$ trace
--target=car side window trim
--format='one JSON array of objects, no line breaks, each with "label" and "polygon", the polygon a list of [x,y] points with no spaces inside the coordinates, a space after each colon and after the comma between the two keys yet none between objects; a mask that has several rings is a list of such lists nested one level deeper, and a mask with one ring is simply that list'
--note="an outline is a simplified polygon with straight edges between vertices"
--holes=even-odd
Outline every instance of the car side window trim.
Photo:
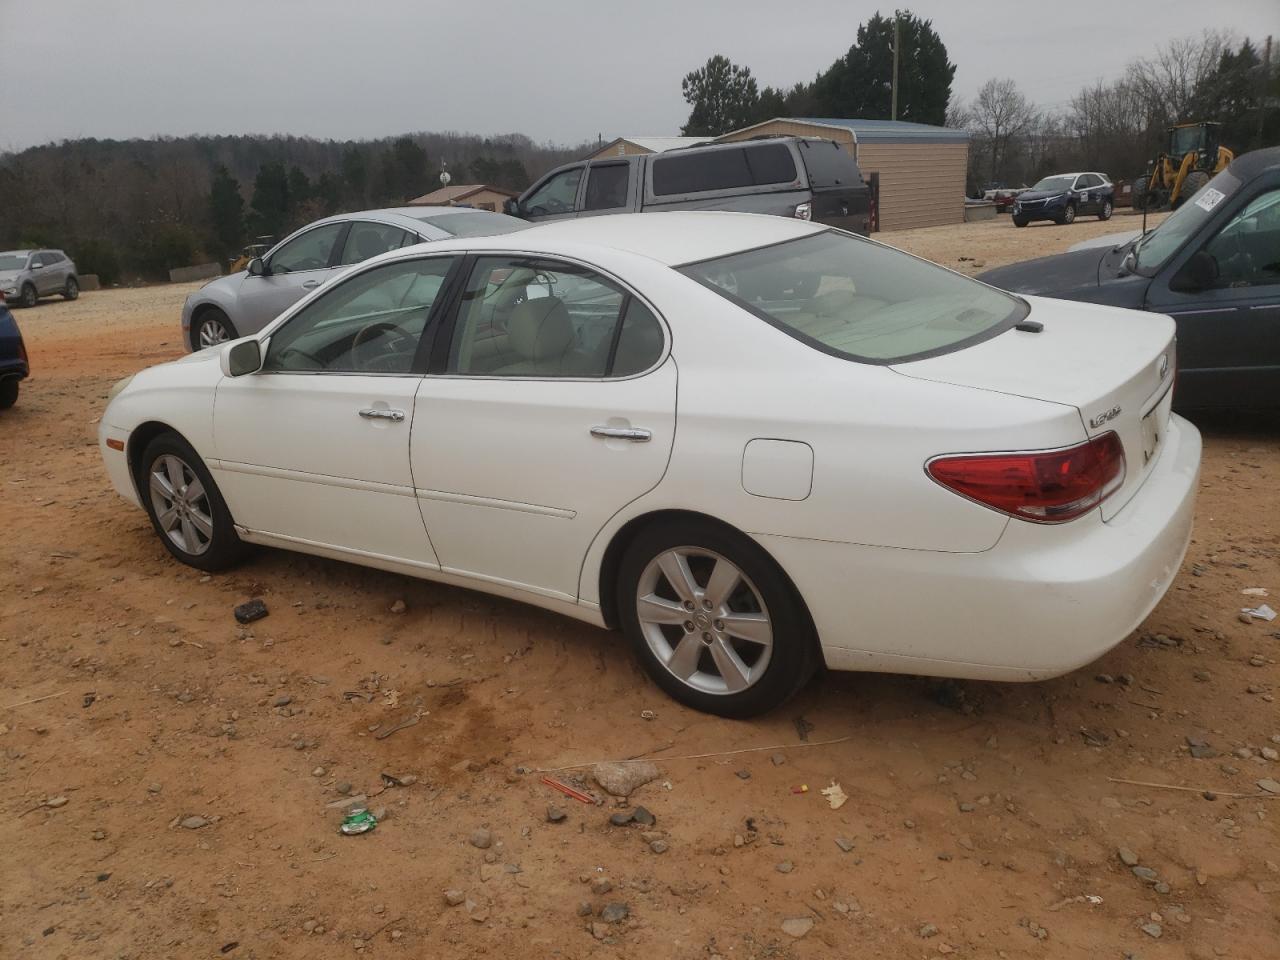
[{"label": "car side window trim", "polygon": [[[598,265],[558,254],[552,256],[534,251],[508,250],[485,250],[466,255],[464,267],[459,270],[456,285],[450,292],[447,314],[436,328],[426,376],[435,379],[453,379],[561,383],[586,382],[619,382],[649,375],[664,365],[672,349],[673,335],[665,318],[652,302],[615,274]],[[449,354],[461,314],[462,296],[471,279],[477,260],[481,258],[528,258],[549,264],[560,263],[595,272],[617,286],[624,296],[611,349],[610,368],[616,358],[616,348],[627,309],[634,300],[646,307],[657,321],[663,337],[663,345],[654,363],[642,371],[624,376],[577,377],[521,376],[452,373],[448,371]]]}]

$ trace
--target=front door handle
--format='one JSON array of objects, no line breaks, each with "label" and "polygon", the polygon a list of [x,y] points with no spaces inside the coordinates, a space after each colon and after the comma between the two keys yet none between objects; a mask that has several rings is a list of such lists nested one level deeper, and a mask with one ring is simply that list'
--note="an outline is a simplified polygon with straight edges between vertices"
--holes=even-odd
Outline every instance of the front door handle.
[{"label": "front door handle", "polygon": [[358,411],[360,417],[367,419],[384,419],[396,422],[402,422],[405,418],[405,411],[398,409],[372,408],[365,408]]},{"label": "front door handle", "polygon": [[591,428],[590,432],[593,437],[604,439],[621,439],[636,442],[647,442],[651,440],[652,434],[650,430],[642,428],[596,426]]},{"label": "front door handle", "polygon": [[304,289],[312,289],[319,286],[321,281],[317,279],[311,279],[313,280],[308,280],[301,284]]}]

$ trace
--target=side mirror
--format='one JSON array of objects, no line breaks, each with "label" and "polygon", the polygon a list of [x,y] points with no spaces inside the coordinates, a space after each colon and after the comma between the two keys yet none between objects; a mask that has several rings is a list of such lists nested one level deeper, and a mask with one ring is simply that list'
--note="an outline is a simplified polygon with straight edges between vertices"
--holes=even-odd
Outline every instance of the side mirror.
[{"label": "side mirror", "polygon": [[1175,282],[1171,285],[1174,289],[1184,291],[1197,291],[1210,288],[1220,275],[1216,257],[1202,250],[1195,253],[1184,265],[1175,278]]},{"label": "side mirror", "polygon": [[258,340],[250,338],[238,341],[231,345],[222,355],[222,361],[223,373],[230,377],[238,377],[258,372],[262,368],[263,358],[262,346]]},{"label": "side mirror", "polygon": [[43,262],[39,260],[34,260],[30,262],[29,269],[39,269],[43,267]]},{"label": "side mirror", "polygon": [[520,216],[520,210],[518,198],[507,198],[503,204],[503,212],[508,215],[513,216]]},{"label": "side mirror", "polygon": [[249,263],[247,267],[248,274],[252,276],[266,276],[267,270],[261,257],[254,257]]}]

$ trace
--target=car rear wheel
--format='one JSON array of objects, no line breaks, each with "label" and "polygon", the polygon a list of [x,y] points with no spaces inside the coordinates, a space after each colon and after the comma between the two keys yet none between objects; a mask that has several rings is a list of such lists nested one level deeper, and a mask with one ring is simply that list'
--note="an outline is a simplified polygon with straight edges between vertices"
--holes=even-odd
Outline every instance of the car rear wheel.
[{"label": "car rear wheel", "polygon": [[1029,221],[1025,218],[1017,216],[1011,218],[1015,226],[1015,227],[1022,228],[1027,226]]},{"label": "car rear wheel", "polygon": [[64,288],[63,295],[64,299],[69,301],[76,300],[79,295],[80,289],[78,285],[78,281],[73,277],[69,277],[66,281]]},{"label": "car rear wheel", "polygon": [[1068,225],[1074,222],[1076,215],[1076,210],[1075,205],[1069,203],[1058,217],[1057,222],[1062,225]]},{"label": "car rear wheel", "polygon": [[191,446],[176,433],[168,432],[158,436],[147,445],[140,462],[139,484],[143,501],[155,531],[168,551],[177,559],[196,568],[208,571],[220,570],[240,560],[247,548],[236,533],[230,513],[206,467]]},{"label": "car rear wheel", "polygon": [[650,677],[674,699],[695,709],[727,717],[747,717],[775,708],[793,696],[813,674],[818,664],[817,646],[809,617],[794,589],[770,557],[748,537],[704,520],[656,525],[641,532],[629,548],[621,564],[618,588],[618,608],[624,631]]},{"label": "car rear wheel", "polygon": [[237,334],[234,327],[226,315],[219,310],[213,309],[207,309],[199,315],[193,337],[194,345],[197,350],[204,349],[236,338]]},{"label": "car rear wheel", "polygon": [[31,308],[35,306],[38,300],[38,296],[37,291],[34,285],[28,283],[23,286],[21,292],[19,302],[22,307],[27,308]]},{"label": "car rear wheel", "polygon": [[1113,202],[1109,198],[1103,201],[1098,214],[1098,219],[1101,221],[1106,221],[1110,219],[1113,213]]},{"label": "car rear wheel", "polygon": [[0,410],[11,408],[17,401],[19,393],[19,381],[16,377],[0,380]]}]

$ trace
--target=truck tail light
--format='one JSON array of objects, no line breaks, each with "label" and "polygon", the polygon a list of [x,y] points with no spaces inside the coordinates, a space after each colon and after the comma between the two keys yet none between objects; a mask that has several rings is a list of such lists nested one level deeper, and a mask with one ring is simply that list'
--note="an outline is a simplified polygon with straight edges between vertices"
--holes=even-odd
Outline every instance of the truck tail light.
[{"label": "truck tail light", "polygon": [[1036,522],[1054,523],[1072,520],[1094,509],[1123,484],[1126,466],[1123,446],[1116,432],[1108,432],[1079,445],[1059,450],[1019,453],[970,454],[938,457],[929,462],[926,469],[930,477],[943,486],[984,505],[1018,518]]},{"label": "truck tail light", "polygon": [[796,205],[794,212],[794,218],[808,221],[812,219],[812,206],[811,202],[804,202]]}]

